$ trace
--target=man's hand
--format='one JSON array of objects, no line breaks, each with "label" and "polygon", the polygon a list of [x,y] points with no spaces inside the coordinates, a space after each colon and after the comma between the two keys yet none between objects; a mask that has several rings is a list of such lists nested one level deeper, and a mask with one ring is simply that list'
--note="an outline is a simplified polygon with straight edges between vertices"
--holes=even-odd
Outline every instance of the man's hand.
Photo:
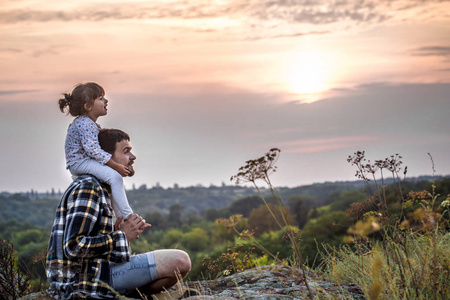
[{"label": "man's hand", "polygon": [[[138,239],[140,234],[144,231],[144,229],[151,227],[151,225],[146,223],[144,219],[136,214],[132,214],[128,219],[124,221],[120,224],[120,228],[124,231],[127,238],[128,242],[131,242],[133,240]],[[117,226],[118,222],[116,222]]]},{"label": "man's hand", "polygon": [[145,230],[143,229],[149,228],[153,225],[150,224],[145,222],[147,221],[144,219],[143,218],[143,222],[142,225],[140,229]]}]

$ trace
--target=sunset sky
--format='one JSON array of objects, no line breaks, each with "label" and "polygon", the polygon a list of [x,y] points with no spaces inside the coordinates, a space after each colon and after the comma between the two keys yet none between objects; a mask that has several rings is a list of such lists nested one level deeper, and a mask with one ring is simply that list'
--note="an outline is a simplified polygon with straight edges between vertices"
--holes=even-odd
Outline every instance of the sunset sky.
[{"label": "sunset sky", "polygon": [[3,0],[0,9],[0,123],[1,157],[0,191],[19,192],[33,189],[44,193],[52,188],[64,190],[70,182],[69,172],[65,170],[64,141],[67,128],[74,118],[59,112],[57,101],[63,92],[70,92],[78,82],[95,81],[102,85],[109,100],[108,115],[97,119],[102,127],[119,128],[129,133],[136,157],[136,176],[124,180],[126,187],[159,184],[164,187],[180,186],[233,184],[229,180],[248,159],[257,158],[274,146],[282,149],[277,172],[273,177],[275,186],[296,186],[325,181],[354,180],[355,169],[345,159],[356,151],[364,149],[371,160],[381,159],[396,153],[402,155],[410,177],[432,174],[432,164],[427,153],[433,156],[436,175],[450,175],[450,1],[388,0],[332,0],[160,1],[59,1]]}]

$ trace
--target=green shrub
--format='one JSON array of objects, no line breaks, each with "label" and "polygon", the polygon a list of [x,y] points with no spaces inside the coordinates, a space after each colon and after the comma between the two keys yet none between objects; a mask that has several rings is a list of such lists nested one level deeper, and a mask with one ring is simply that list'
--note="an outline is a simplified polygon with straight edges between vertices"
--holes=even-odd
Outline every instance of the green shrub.
[{"label": "green shrub", "polygon": [[[400,174],[402,168],[401,155],[393,155],[383,160],[376,160],[373,164],[365,158],[365,152],[358,151],[354,156],[349,156],[348,161],[357,167],[356,176],[365,181],[369,195],[365,203],[356,203],[348,212],[359,220],[349,228],[347,241],[353,244],[336,247],[325,247],[323,266],[329,279],[341,283],[347,282],[356,283],[369,299],[450,299],[450,235],[447,231],[449,222],[445,217],[448,198],[444,201],[440,198],[433,181],[430,191],[412,191],[408,193],[403,189]],[[392,175],[392,185],[385,185],[386,174]],[[402,174],[406,175],[406,167]]]}]

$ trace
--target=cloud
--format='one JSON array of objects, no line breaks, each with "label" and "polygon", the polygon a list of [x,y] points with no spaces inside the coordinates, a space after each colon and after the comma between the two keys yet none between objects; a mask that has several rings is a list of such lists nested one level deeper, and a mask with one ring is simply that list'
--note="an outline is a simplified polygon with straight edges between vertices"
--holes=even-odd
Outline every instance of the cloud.
[{"label": "cloud", "polygon": [[315,139],[308,139],[283,143],[278,146],[283,149],[285,153],[295,153],[299,154],[304,153],[317,153],[333,151],[341,149],[348,149],[354,147],[364,147],[376,145],[376,143],[380,141],[382,137],[366,135],[368,136],[347,136],[331,137]]},{"label": "cloud", "polygon": [[66,46],[51,45],[51,46],[46,47],[39,49],[37,49],[32,52],[32,56],[36,57],[37,58],[46,55],[57,55],[61,54],[64,50],[65,49],[70,49],[70,47]]},{"label": "cloud", "polygon": [[22,51],[21,49],[13,48],[2,48],[4,49],[0,49],[0,53],[11,53],[15,54],[23,52]]},{"label": "cloud", "polygon": [[65,10],[28,10],[22,9],[4,10],[0,14],[0,23],[38,22],[62,21],[64,22],[77,21],[88,21],[99,22],[109,20],[128,20],[135,19],[139,20],[152,19],[169,19],[173,18],[182,19],[193,19],[212,18],[232,14],[229,9],[218,6],[213,4],[208,6],[197,4],[190,4],[182,1],[176,3],[151,5],[143,3],[109,4],[107,7],[102,7],[89,5],[85,5],[71,11]]},{"label": "cloud", "polygon": [[424,46],[426,47],[421,47],[416,49],[412,51],[412,55],[417,56],[436,56],[449,57],[450,55],[450,46]]},{"label": "cloud", "polygon": [[[256,148],[266,144],[277,145],[284,145],[293,152],[304,152],[334,150],[351,147],[357,144],[372,145],[382,138],[397,141],[404,136],[411,141],[411,136],[445,136],[448,122],[447,115],[450,103],[442,95],[450,94],[450,84],[403,84],[395,85],[384,83],[374,83],[359,86],[351,90],[342,91],[341,96],[331,98],[309,104],[299,104],[274,101],[279,96],[251,93],[218,86],[213,89],[197,89],[193,96],[180,89],[181,95],[153,92],[151,101],[146,101],[146,97],[128,96],[129,100],[114,104],[118,106],[111,114],[119,113],[128,122],[133,122],[133,128],[144,126],[172,131],[170,135],[193,136],[202,140],[221,140],[221,146],[227,147],[230,140],[237,142],[241,140],[249,140]],[[170,119],[164,114],[170,110]]]},{"label": "cloud", "polygon": [[[237,41],[255,41],[271,39],[290,38],[294,39],[302,36],[324,34],[335,32],[353,30],[366,30],[381,23],[395,23],[416,22],[422,20],[449,18],[445,13],[447,6],[442,2],[440,6],[438,1],[418,1],[414,0],[398,1],[376,0],[359,1],[353,0],[319,0],[315,1],[303,0],[294,1],[282,0],[251,0],[247,1],[235,0],[225,1],[213,0],[206,3],[199,1],[156,1],[137,1],[109,3],[105,5],[92,4],[88,1],[80,1],[76,7],[65,9],[45,6],[29,9],[10,9],[6,6],[0,9],[0,24],[62,22],[67,24],[87,22],[92,23],[126,21],[135,25],[144,24],[151,24],[154,29],[161,32],[165,29],[179,33],[176,39],[190,38],[194,37],[214,41],[220,40]],[[46,52],[36,52],[35,57],[42,55]]]},{"label": "cloud", "polygon": [[[284,24],[306,24],[321,25],[347,21],[357,24],[366,23],[377,23],[394,18],[398,12],[407,11],[412,11],[408,18],[418,19],[422,15],[414,11],[414,9],[445,1],[417,1],[413,0],[405,1],[352,1],[348,0],[334,1],[328,0],[316,1],[304,0],[300,1],[272,0],[252,0],[247,2],[237,1],[211,1],[207,6],[203,3],[184,1],[172,2],[168,3],[163,1],[150,4],[141,2],[111,3],[106,6],[87,4],[71,11],[57,10],[27,10],[23,9],[5,10],[0,14],[0,22],[5,23],[63,21],[93,21],[142,19],[193,19],[230,18],[246,24],[252,24],[252,22],[280,22]],[[409,16],[403,15],[399,17],[403,20]]]},{"label": "cloud", "polygon": [[[236,13],[244,14],[253,18],[265,21],[272,21],[276,20],[284,23],[295,24],[308,24],[319,25],[332,24],[347,21],[354,24],[377,23],[392,19],[399,19],[403,21],[409,18],[414,19],[419,19],[424,17],[415,10],[422,7],[427,7],[428,4],[442,2],[440,1],[382,1],[377,0],[367,1],[352,1],[348,0],[334,1],[327,0],[319,1],[312,1],[308,0],[298,1],[278,1],[268,0],[266,1],[254,0],[245,5],[241,5]],[[398,13],[406,11],[412,12],[409,16]]]},{"label": "cloud", "polygon": [[29,90],[0,90],[0,96],[8,95],[19,94],[30,93],[40,91],[40,90],[35,89],[31,89]]},{"label": "cloud", "polygon": [[254,40],[252,41],[270,38],[273,39],[282,38],[286,38],[299,37],[309,35],[318,35],[327,34],[331,32],[332,31],[312,31],[308,32],[301,32],[289,34],[276,34],[269,36],[265,35],[263,36],[256,36],[249,38],[245,39],[248,40]]},{"label": "cloud", "polygon": [[281,20],[283,19],[291,23],[298,23],[319,25],[335,23],[347,20],[359,22],[379,22],[387,18],[380,12],[378,12],[369,2],[367,6],[356,5],[352,6],[348,4],[345,5],[341,2],[333,2],[328,3],[314,2],[309,2],[305,5],[285,5],[285,3],[264,6],[255,10],[258,17],[263,20],[277,19]]},{"label": "cloud", "polygon": [[123,19],[127,17],[122,17],[113,11],[108,12],[104,11],[88,11],[90,10],[82,11],[69,12],[63,11],[49,11],[27,10],[10,10],[5,12],[0,13],[0,22],[5,23],[37,22],[64,21],[64,22],[85,20],[86,21],[101,21],[107,19]]}]

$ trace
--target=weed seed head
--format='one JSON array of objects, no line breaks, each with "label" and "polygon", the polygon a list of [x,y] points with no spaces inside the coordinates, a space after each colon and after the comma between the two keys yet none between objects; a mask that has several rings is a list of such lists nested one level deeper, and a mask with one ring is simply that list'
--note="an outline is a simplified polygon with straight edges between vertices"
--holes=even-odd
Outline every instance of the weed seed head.
[{"label": "weed seed head", "polygon": [[246,161],[245,165],[239,168],[239,172],[231,177],[230,180],[236,182],[234,183],[239,184],[242,182],[248,182],[255,183],[256,180],[261,179],[268,183],[269,183],[269,174],[275,172],[277,168],[275,164],[278,159],[281,150],[277,148],[272,148],[263,156],[259,158],[251,160]]}]

